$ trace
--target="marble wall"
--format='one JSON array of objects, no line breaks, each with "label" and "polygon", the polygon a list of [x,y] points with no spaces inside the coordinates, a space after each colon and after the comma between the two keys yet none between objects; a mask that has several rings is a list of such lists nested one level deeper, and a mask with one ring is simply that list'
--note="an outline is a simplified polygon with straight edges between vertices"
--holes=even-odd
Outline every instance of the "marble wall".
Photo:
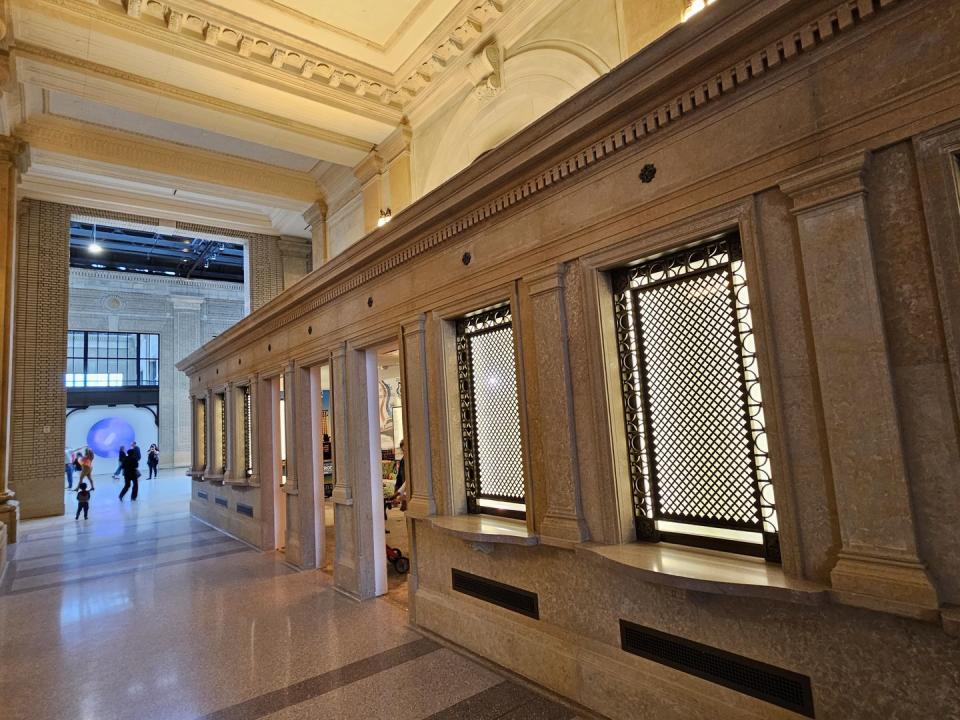
[{"label": "marble wall", "polygon": [[[319,500],[312,466],[311,367],[329,365],[333,400],[337,542],[333,573],[339,589],[360,599],[379,594],[370,447],[370,350],[390,341],[400,344],[411,493],[407,525],[414,551],[409,587],[412,622],[611,718],[795,718],[797,714],[621,651],[618,621],[623,619],[810,676],[817,718],[930,717],[960,708],[960,584],[960,439],[955,297],[960,263],[956,250],[960,93],[960,7],[931,0],[770,2],[728,0],[670,33],[477,161],[272,305],[183,360],[195,398],[247,381],[263,388],[283,373],[287,393],[288,483],[278,494],[273,457],[278,424],[270,402],[259,403],[257,484],[234,486],[197,472],[194,492],[244,492],[254,508],[249,538],[273,538],[275,501],[285,507],[287,559],[303,568],[315,567]],[[635,542],[609,270],[731,230],[740,231],[749,281],[780,525],[782,566],[724,553]],[[504,300],[511,301],[517,333],[523,443],[528,462],[527,521],[485,523],[464,514],[453,318]],[[452,590],[452,568],[539,593],[540,619],[523,617]]]}]

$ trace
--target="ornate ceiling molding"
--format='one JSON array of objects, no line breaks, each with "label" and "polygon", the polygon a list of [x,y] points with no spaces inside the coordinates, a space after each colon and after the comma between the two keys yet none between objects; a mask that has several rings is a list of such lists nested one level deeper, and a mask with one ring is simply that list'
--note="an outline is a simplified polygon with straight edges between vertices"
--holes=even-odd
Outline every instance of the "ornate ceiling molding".
[{"label": "ornate ceiling molding", "polygon": [[[192,8],[189,0],[171,3],[159,0],[84,0],[36,0],[41,4],[99,21],[153,38],[182,49],[190,49],[207,55],[220,54],[269,79],[276,79],[276,72],[312,91],[327,90],[325,99],[351,97],[351,107],[364,102],[400,109],[418,93],[441,76],[451,62],[470,50],[504,14],[512,0],[474,0],[469,10],[430,38],[401,68],[395,76],[237,15],[225,19]],[[254,30],[245,29],[243,25],[253,26]]]},{"label": "ornate ceiling molding", "polygon": [[278,39],[269,36],[265,27],[263,34],[252,34],[235,23],[230,26],[211,16],[206,16],[178,5],[156,0],[126,0],[125,6],[111,0],[42,0],[43,4],[57,8],[59,12],[67,11],[158,39],[182,48],[190,47],[209,53],[221,53],[232,57],[234,61],[261,68],[275,68],[292,77],[298,77],[312,85],[337,90],[336,94],[350,93],[386,106],[399,106],[401,102],[391,81],[373,68],[360,69],[358,64],[349,65],[345,58],[319,57],[318,53],[293,46],[289,37]]},{"label": "ornate ceiling molding", "polygon": [[16,129],[16,138],[38,149],[114,165],[131,167],[175,178],[183,178],[251,192],[261,195],[313,202],[318,194],[316,183],[310,175],[257,162],[103,127],[78,121],[50,116],[44,116],[19,125]]}]

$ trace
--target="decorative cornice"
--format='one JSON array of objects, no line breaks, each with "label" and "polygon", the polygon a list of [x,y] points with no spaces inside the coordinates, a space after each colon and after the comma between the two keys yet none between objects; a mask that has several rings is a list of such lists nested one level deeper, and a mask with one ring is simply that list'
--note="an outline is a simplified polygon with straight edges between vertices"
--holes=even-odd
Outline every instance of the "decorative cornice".
[{"label": "decorative cornice", "polygon": [[401,103],[405,103],[437,78],[445,70],[449,63],[469,50],[483,34],[490,29],[490,25],[503,15],[508,0],[478,0],[474,6],[442,41],[425,57],[419,62],[414,70],[408,73],[402,81],[398,92]]},{"label": "decorative cornice", "polygon": [[237,25],[232,27],[211,16],[205,16],[195,10],[186,10],[177,4],[152,0],[143,4],[140,0],[127,0],[127,6],[101,0],[43,0],[47,4],[155,37],[161,37],[178,45],[206,46],[212,50],[232,54],[234,59],[274,67],[292,75],[332,88],[341,88],[339,92],[373,97],[386,106],[401,104],[395,89],[388,81],[374,73],[361,71],[342,62],[320,57],[265,35],[251,35]]},{"label": "decorative cornice", "polygon": [[[690,87],[667,104],[651,107],[634,120],[558,162],[518,183],[511,188],[378,262],[368,266],[346,279],[319,290],[313,297],[300,299],[295,305],[277,312],[262,323],[261,332],[273,332],[387,273],[436,247],[561,182],[610,159],[626,148],[679,122],[697,111],[787,63],[811,52],[871,18],[878,12],[904,0],[844,0],[829,12],[749,54],[740,61]],[[203,352],[209,352],[206,346],[183,360],[177,367],[185,370],[193,366]],[[218,342],[229,342],[229,334]]]},{"label": "decorative cornice", "polygon": [[166,141],[159,140],[69,119],[44,117],[31,120],[18,126],[15,133],[18,138],[40,149],[123,166],[130,166],[175,177],[182,177],[245,190],[268,196],[280,196],[309,202],[317,197],[315,180],[307,174]]}]

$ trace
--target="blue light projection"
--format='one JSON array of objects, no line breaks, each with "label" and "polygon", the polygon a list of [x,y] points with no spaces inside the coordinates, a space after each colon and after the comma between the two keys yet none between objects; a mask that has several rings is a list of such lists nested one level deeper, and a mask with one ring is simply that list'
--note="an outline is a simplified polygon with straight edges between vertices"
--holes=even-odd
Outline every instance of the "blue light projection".
[{"label": "blue light projection", "polygon": [[128,448],[136,438],[134,428],[126,421],[117,417],[106,417],[93,424],[87,434],[87,444],[97,456],[105,458],[118,458],[120,447]]}]

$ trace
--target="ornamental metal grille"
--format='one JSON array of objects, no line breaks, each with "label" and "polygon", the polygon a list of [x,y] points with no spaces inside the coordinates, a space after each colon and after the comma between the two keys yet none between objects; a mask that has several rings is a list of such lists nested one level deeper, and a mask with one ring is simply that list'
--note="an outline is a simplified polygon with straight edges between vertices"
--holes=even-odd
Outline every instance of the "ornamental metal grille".
[{"label": "ornamental metal grille", "polygon": [[243,399],[243,425],[245,474],[249,477],[253,474],[253,460],[252,449],[253,445],[252,430],[252,394],[249,386],[242,387]]},{"label": "ornamental metal grille", "polygon": [[615,274],[615,310],[631,478],[633,483],[638,537],[727,549],[780,561],[778,528],[763,412],[759,372],[740,237],[734,234],[620,271]]},{"label": "ornamental metal grille", "polygon": [[227,461],[227,424],[225,395],[221,394],[217,396],[217,401],[220,430],[220,466],[221,474],[225,474]]},{"label": "ornamental metal grille", "polygon": [[204,398],[197,401],[197,423],[198,435],[196,439],[197,453],[197,469],[206,469],[206,436],[207,432],[206,401]]},{"label": "ornamental metal grille", "polygon": [[525,491],[512,317],[509,305],[503,305],[463,318],[457,322],[457,355],[462,437],[468,511],[505,515],[525,518]]}]

